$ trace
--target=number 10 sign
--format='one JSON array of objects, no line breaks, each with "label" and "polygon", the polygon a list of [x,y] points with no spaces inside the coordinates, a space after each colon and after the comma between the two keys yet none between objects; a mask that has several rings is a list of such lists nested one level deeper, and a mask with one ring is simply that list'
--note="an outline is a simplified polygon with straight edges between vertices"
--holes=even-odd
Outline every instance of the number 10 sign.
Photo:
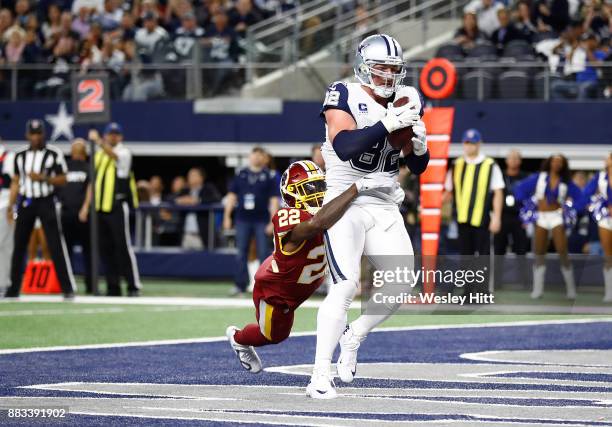
[{"label": "number 10 sign", "polygon": [[108,76],[104,74],[88,74],[81,76],[77,76],[72,79],[73,110],[76,123],[105,123],[110,121],[110,101],[108,80]]}]

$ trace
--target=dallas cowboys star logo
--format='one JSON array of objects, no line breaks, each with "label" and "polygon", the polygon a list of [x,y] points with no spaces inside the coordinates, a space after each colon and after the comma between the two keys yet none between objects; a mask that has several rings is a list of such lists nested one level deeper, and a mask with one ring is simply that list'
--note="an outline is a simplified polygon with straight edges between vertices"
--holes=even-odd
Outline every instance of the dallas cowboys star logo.
[{"label": "dallas cowboys star logo", "polygon": [[55,115],[45,115],[45,119],[50,123],[53,128],[51,137],[50,138],[51,141],[55,141],[61,136],[70,141],[74,137],[73,133],[72,128],[74,121],[74,116],[67,113],[67,111],[65,103],[60,103],[58,113]]}]

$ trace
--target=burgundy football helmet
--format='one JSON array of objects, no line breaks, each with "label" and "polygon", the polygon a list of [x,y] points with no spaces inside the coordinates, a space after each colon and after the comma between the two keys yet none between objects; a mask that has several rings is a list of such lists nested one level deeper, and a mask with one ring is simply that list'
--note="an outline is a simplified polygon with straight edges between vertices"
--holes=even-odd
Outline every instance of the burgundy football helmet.
[{"label": "burgundy football helmet", "polygon": [[305,210],[313,215],[319,210],[322,205],[326,187],[324,174],[318,166],[313,162],[309,160],[303,160],[292,163],[284,172],[281,179],[280,189],[283,200],[287,206]]}]

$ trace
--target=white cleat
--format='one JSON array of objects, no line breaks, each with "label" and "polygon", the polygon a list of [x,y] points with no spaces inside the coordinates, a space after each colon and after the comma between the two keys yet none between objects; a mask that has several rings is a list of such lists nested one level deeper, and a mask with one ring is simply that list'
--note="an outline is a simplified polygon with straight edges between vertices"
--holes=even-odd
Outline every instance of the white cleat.
[{"label": "white cleat", "polygon": [[252,346],[247,346],[239,344],[234,340],[234,335],[238,328],[234,326],[229,326],[226,331],[226,335],[228,338],[230,344],[240,363],[243,368],[252,373],[259,373],[262,369],[262,364],[260,359],[255,350]]},{"label": "white cleat", "polygon": [[357,354],[361,341],[353,332],[353,331],[349,324],[345,330],[339,340],[341,352],[337,362],[337,374],[344,383],[348,383],[352,382],[356,374],[357,358]]},{"label": "white cleat", "polygon": [[337,397],[337,393],[333,379],[330,374],[321,374],[314,372],[306,389],[306,395],[314,399],[333,399]]}]

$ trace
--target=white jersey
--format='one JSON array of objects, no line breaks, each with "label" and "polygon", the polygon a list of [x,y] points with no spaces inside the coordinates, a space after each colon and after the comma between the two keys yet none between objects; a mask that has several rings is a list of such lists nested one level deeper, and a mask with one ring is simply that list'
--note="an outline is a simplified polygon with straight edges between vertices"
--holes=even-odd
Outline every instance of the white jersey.
[{"label": "white jersey", "polygon": [[[327,188],[325,202],[328,202],[343,192],[352,184],[363,176],[373,172],[390,172],[397,175],[399,170],[398,162],[400,151],[392,148],[386,139],[379,141],[369,150],[347,161],[343,161],[339,159],[329,140],[326,123],[326,139],[322,149],[326,171],[326,184]],[[386,116],[387,109],[375,101],[364,89],[360,83],[335,82],[328,87],[320,116],[324,117],[324,112],[328,109],[340,109],[351,115],[357,124],[357,130],[372,126]],[[353,203],[360,204],[375,204],[394,205],[393,201],[386,193],[379,192],[359,196]],[[395,100],[407,96],[411,102],[415,100],[422,116],[423,102],[418,90],[410,86],[401,86],[396,93]]]}]

